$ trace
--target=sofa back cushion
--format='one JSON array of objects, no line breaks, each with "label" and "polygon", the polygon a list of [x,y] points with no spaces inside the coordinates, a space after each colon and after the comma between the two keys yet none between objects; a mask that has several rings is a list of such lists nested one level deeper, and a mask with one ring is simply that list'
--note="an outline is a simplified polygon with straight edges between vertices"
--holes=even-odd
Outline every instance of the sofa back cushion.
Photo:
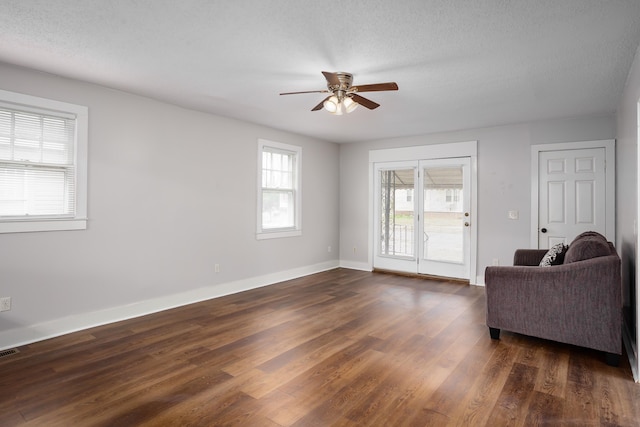
[{"label": "sofa back cushion", "polygon": [[606,242],[607,242],[607,238],[601,234],[597,232],[593,231],[587,231],[582,233],[575,237],[574,242],[587,237],[593,237],[598,238]]},{"label": "sofa back cushion", "polygon": [[605,239],[598,236],[590,235],[585,236],[580,236],[573,241],[566,252],[564,262],[565,264],[603,256],[611,255],[611,250],[608,243]]}]

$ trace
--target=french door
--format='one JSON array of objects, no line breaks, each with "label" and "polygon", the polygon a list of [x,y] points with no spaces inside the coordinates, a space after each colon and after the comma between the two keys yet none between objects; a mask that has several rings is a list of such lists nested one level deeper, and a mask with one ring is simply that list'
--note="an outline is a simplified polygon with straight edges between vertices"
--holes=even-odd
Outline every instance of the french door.
[{"label": "french door", "polygon": [[470,232],[472,225],[470,207],[470,157],[398,162],[383,162],[374,164],[375,181],[374,218],[376,226],[374,233],[375,244],[373,261],[374,268],[466,279],[470,279]]}]

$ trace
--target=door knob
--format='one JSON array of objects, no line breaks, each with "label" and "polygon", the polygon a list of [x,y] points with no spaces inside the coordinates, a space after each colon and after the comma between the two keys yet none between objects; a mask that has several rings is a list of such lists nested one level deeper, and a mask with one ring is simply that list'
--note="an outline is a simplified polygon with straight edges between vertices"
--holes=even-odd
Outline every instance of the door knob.
[{"label": "door knob", "polygon": [[547,233],[547,229],[546,228],[542,228],[539,230],[543,233]]}]

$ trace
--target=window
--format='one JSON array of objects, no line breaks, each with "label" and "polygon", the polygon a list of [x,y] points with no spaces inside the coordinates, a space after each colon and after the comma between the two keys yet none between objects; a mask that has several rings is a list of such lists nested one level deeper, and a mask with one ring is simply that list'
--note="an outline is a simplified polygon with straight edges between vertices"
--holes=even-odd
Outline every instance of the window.
[{"label": "window", "polygon": [[88,114],[86,107],[36,97],[0,90],[0,232],[19,232],[86,229],[87,130]]},{"label": "window", "polygon": [[460,201],[460,190],[458,189],[446,189],[446,202],[449,203],[456,202],[456,203]]},{"label": "window", "polygon": [[301,183],[300,167],[301,163],[301,147],[264,140],[258,140],[258,201],[257,238],[261,239],[296,236],[301,235],[301,217],[300,213],[301,199],[300,193]]}]

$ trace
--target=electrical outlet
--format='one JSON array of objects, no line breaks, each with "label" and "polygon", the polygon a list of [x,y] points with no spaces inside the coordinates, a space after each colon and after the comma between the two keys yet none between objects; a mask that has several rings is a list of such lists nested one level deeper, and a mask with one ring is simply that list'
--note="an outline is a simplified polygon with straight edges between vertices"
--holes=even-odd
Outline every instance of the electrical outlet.
[{"label": "electrical outlet", "polygon": [[0,312],[7,311],[11,310],[11,297],[3,297],[5,298],[0,298]]},{"label": "electrical outlet", "polygon": [[492,265],[495,266],[499,266],[500,264],[500,262],[498,258],[494,258],[492,261]]},{"label": "electrical outlet", "polygon": [[327,251],[329,254],[332,250],[332,247],[330,246],[328,246]]},{"label": "electrical outlet", "polygon": [[215,264],[214,267],[214,271],[215,273],[219,273],[220,271],[220,266],[219,264]]}]

